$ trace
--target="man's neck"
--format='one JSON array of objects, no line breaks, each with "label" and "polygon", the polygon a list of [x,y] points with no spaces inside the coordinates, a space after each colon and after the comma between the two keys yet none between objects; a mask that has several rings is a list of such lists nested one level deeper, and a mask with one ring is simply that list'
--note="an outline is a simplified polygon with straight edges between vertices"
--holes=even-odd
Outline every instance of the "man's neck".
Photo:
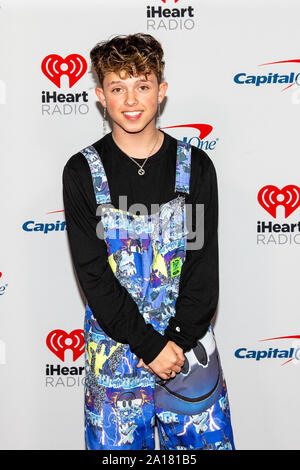
[{"label": "man's neck", "polygon": [[145,130],[138,133],[128,133],[121,128],[115,127],[113,130],[112,135],[115,142],[122,151],[128,155],[134,158],[139,159],[143,159],[148,157],[157,152],[161,146],[164,139],[164,135],[155,127],[150,128]]}]

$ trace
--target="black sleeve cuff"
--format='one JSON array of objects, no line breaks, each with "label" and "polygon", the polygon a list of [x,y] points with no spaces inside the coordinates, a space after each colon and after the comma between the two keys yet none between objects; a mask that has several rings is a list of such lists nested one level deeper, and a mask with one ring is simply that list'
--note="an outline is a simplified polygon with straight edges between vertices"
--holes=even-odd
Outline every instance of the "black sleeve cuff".
[{"label": "black sleeve cuff", "polygon": [[[197,345],[197,340],[201,339],[206,333],[210,324],[199,326],[196,331],[194,331],[192,327],[187,330],[186,328],[173,317],[169,319],[169,323],[165,331],[165,335],[169,340],[174,342],[186,352],[193,348]],[[191,334],[191,330],[195,332],[192,336]]]},{"label": "black sleeve cuff", "polygon": [[144,363],[147,365],[153,361],[166,345],[168,343],[169,339],[156,331],[152,326],[153,325],[148,324],[147,327],[148,331],[143,337],[142,343],[134,347],[134,349],[130,346],[132,352],[138,357],[143,359]]}]

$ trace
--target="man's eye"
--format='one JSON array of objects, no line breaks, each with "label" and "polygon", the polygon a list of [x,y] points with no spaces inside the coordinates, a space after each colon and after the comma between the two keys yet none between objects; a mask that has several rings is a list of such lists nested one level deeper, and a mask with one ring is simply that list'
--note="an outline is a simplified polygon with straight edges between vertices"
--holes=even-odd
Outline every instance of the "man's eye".
[{"label": "man's eye", "polygon": [[144,85],[140,87],[142,91],[148,90],[150,88],[148,86]]},{"label": "man's eye", "polygon": [[123,89],[119,88],[115,88],[111,91],[114,93],[118,93]]}]

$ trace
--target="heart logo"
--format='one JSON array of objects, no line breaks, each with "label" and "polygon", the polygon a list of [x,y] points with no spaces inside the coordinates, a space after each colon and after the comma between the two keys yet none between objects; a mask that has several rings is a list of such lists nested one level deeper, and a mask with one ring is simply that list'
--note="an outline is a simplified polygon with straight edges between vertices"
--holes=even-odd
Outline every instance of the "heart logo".
[{"label": "heart logo", "polygon": [[288,185],[281,189],[281,191],[278,187],[271,185],[265,185],[259,192],[257,198],[259,203],[272,217],[276,218],[276,209],[279,205],[283,205],[285,209],[285,218],[289,217],[300,205],[300,187],[293,185]]},{"label": "heart logo", "polygon": [[68,334],[64,330],[56,329],[49,333],[46,339],[46,343],[51,352],[55,354],[58,358],[64,362],[64,354],[66,349],[71,349],[73,352],[73,361],[75,361],[83,354],[84,350],[84,333],[82,329],[77,329]]},{"label": "heart logo", "polygon": [[46,77],[50,80],[60,89],[60,79],[63,74],[67,75],[69,78],[69,87],[71,88],[85,73],[87,69],[87,63],[85,59],[81,55],[77,54],[73,54],[69,55],[64,59],[60,56],[56,54],[49,54],[42,62],[41,67],[42,71]]}]

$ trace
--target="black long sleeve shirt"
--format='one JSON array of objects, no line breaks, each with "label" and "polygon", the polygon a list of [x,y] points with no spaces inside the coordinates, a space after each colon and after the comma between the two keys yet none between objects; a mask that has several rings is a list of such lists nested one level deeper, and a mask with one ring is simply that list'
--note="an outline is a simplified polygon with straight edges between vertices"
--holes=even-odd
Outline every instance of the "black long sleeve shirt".
[{"label": "black long sleeve shirt", "polygon": [[[201,149],[192,146],[191,165],[190,194],[186,196],[186,204],[193,204],[193,230],[195,230],[195,204],[204,204],[204,243],[202,248],[196,250],[188,249],[181,271],[178,297],[175,305],[176,315],[171,318],[163,336],[154,329],[151,324],[146,324],[134,300],[128,292],[120,283],[110,268],[105,241],[97,237],[96,227],[102,217],[96,215],[97,207],[89,165],[84,155],[79,152],[69,158],[63,170],[63,195],[67,233],[74,265],[79,281],[88,303],[101,328],[114,340],[129,345],[133,353],[144,360],[146,364],[151,363],[170,340],[174,341],[185,352],[196,345],[196,341],[205,334],[216,309],[219,293],[218,256],[218,193],[216,172],[210,157]],[[144,204],[151,214],[151,204],[163,204],[175,198],[175,177],[177,140],[164,132],[164,141],[158,152],[151,156],[145,164],[145,175],[141,176],[137,174],[138,166],[116,145],[110,133],[93,145],[101,156],[108,181],[112,204],[119,209],[119,195],[127,196],[127,208],[136,203]],[[141,166],[145,159],[136,159]]]}]

